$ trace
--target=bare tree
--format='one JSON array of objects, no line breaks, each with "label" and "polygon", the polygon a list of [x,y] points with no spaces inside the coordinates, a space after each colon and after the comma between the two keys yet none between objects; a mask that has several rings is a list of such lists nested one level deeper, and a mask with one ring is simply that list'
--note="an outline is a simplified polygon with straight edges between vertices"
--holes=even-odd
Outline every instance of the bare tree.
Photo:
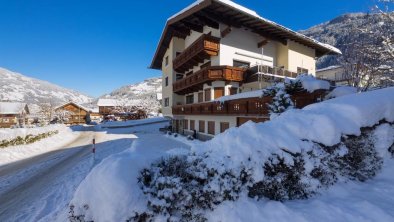
[{"label": "bare tree", "polygon": [[[343,56],[340,60],[342,65],[344,68],[345,75],[349,81],[349,84],[359,89],[359,91],[365,91],[373,87],[384,87],[394,85],[393,67],[394,69],[392,45],[393,31],[392,18],[393,13],[388,11],[384,12],[381,10],[373,16],[369,14],[366,17],[364,24],[354,26],[347,37],[346,45],[342,45]],[[388,1],[393,2],[393,0],[385,0]],[[374,7],[378,9],[380,7],[376,6]]]}]

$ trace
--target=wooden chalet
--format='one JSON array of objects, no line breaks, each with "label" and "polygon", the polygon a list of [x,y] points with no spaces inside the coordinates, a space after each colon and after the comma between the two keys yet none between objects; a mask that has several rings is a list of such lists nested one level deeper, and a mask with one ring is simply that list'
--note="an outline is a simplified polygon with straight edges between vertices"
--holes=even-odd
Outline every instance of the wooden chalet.
[{"label": "wooden chalet", "polygon": [[24,126],[27,122],[27,116],[30,112],[28,107],[26,103],[12,102],[0,102],[0,128],[9,128],[13,126]]},{"label": "wooden chalet", "polygon": [[90,109],[89,109],[78,104],[73,102],[68,102],[56,108],[55,109],[55,113],[59,121],[63,122],[66,124],[83,124],[87,122],[87,121],[90,117]]}]

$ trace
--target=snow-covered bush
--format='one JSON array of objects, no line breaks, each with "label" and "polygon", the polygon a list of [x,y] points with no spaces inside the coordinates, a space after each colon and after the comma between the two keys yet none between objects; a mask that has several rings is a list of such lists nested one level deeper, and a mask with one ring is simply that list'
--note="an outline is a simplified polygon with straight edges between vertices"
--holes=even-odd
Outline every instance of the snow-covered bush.
[{"label": "snow-covered bush", "polygon": [[287,110],[292,109],[294,106],[294,104],[289,94],[288,94],[283,90],[278,90],[272,100],[272,102],[271,104],[267,104],[268,108],[271,118],[275,117],[280,114],[286,111]]},{"label": "snow-covered bush", "polygon": [[245,170],[241,170],[241,174],[238,175],[234,172],[230,170],[220,173],[216,169],[208,167],[204,162],[204,157],[198,156],[175,156],[164,159],[162,159],[155,163],[149,168],[142,170],[139,180],[141,188],[148,198],[148,208],[152,212],[146,212],[141,214],[137,214],[132,218],[137,221],[142,220],[141,217],[156,215],[158,214],[166,217],[171,221],[205,221],[204,217],[198,211],[205,210],[213,210],[214,206],[224,201],[229,200],[233,201],[237,199],[242,187],[249,181],[249,176]]},{"label": "snow-covered bush", "polygon": [[19,145],[30,144],[41,140],[47,138],[51,136],[59,133],[58,129],[54,131],[51,131],[43,133],[36,135],[29,134],[24,137],[20,136],[17,136],[16,138],[8,140],[4,140],[0,141],[0,148],[3,148],[11,146],[15,146]]}]

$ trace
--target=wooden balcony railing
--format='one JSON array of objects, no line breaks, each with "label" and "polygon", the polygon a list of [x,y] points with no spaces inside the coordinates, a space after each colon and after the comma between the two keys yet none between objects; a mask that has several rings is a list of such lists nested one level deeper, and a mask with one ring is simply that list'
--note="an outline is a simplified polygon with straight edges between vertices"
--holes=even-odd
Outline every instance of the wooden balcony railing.
[{"label": "wooden balcony railing", "polygon": [[192,74],[182,79],[176,81],[173,85],[173,91],[178,94],[185,94],[198,91],[203,89],[203,84],[208,82],[220,80],[225,81],[230,81],[239,82],[243,81],[244,77],[245,69],[241,68],[234,67],[228,66],[210,66],[212,67],[207,67]]},{"label": "wooden balcony railing", "polygon": [[[227,101],[223,103],[218,102],[198,103],[199,104],[179,105],[172,107],[172,113],[175,115],[220,115],[243,116],[267,116],[269,113],[267,105],[272,102],[272,97],[255,97],[251,98],[248,98],[232,100]],[[318,102],[323,96],[325,92],[324,90],[318,90],[312,93],[309,93],[305,91],[294,93],[291,97],[295,104],[296,108],[302,108],[308,105]]]},{"label": "wooden balcony railing", "polygon": [[258,81],[258,75],[262,75],[265,79],[269,79],[278,77],[282,77],[295,78],[298,76],[298,73],[294,72],[278,67],[274,67],[263,65],[259,65],[249,68],[249,70],[250,76],[248,76],[245,82],[253,82]]},{"label": "wooden balcony railing", "polygon": [[173,67],[175,71],[182,73],[192,68],[200,63],[204,62],[205,59],[210,59],[211,56],[217,56],[219,52],[220,46],[220,38],[214,37],[208,34],[204,34],[199,38],[192,44],[188,47],[180,54],[173,60]]}]

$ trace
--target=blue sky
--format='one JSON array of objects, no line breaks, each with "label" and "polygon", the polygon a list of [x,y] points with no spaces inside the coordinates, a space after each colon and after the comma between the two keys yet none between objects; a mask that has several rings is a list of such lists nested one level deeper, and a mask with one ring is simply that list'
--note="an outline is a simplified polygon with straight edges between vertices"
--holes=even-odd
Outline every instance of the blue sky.
[{"label": "blue sky", "polygon": [[[146,69],[149,65],[164,25],[167,18],[194,1],[192,0],[175,1],[167,0],[149,0],[141,1],[123,0],[100,1],[84,0],[0,0],[0,66],[33,77],[49,81],[62,86],[75,89],[91,96],[98,96],[124,85],[138,82],[150,77],[161,76],[160,71]],[[373,4],[372,0],[280,0],[236,0],[236,2],[254,10],[264,17],[272,20],[295,30],[306,29],[311,26],[324,22],[344,13],[366,11]]]}]

